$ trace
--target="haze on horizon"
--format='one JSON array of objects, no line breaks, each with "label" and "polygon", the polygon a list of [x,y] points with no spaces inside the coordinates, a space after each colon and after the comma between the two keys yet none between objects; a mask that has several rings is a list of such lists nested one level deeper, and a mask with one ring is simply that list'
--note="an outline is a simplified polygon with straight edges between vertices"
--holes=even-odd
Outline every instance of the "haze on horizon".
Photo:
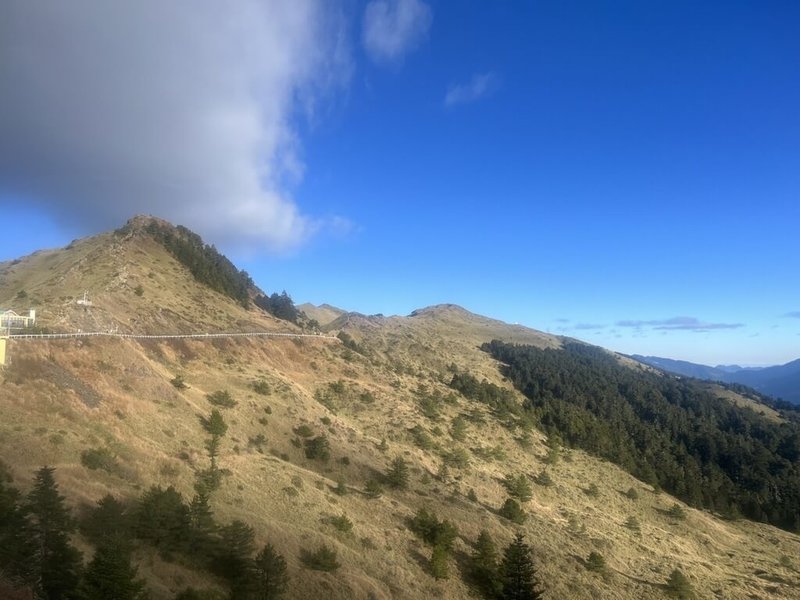
[{"label": "haze on horizon", "polygon": [[800,357],[800,235],[800,82],[796,74],[800,4],[673,1],[665,4],[574,1],[489,3],[480,7],[432,0],[378,0],[332,3],[315,0],[244,0],[223,7],[210,1],[107,3],[9,0],[0,23],[0,202],[5,221],[0,261],[119,226],[136,213],[150,213],[189,226],[228,254],[267,291],[286,289],[299,302],[327,303],[365,313],[406,314],[424,305],[451,302],[489,316],[580,339],[619,351],[716,364],[778,365]]}]

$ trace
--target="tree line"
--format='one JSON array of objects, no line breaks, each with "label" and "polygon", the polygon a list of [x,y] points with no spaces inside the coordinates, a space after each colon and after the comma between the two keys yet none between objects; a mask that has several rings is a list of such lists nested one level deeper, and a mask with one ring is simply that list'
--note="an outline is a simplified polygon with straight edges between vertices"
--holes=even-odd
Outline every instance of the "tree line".
[{"label": "tree line", "polygon": [[[740,515],[793,531],[800,531],[800,427],[794,414],[776,423],[748,408],[736,406],[695,381],[622,365],[614,356],[600,348],[577,343],[566,343],[562,349],[543,349],[494,341],[481,347],[504,365],[501,371],[527,399],[516,411],[519,417],[539,425],[548,434],[618,464],[638,478],[663,489],[694,506],[707,508],[733,518]],[[497,405],[503,397],[485,392],[492,386],[457,373],[451,386]]]},{"label": "tree line", "polygon": [[235,265],[212,245],[206,245],[200,236],[183,226],[169,227],[150,222],[145,230],[160,243],[182,264],[186,266],[196,280],[233,299],[246,308],[250,302],[249,292],[254,286],[253,281],[246,271],[237,269]]}]

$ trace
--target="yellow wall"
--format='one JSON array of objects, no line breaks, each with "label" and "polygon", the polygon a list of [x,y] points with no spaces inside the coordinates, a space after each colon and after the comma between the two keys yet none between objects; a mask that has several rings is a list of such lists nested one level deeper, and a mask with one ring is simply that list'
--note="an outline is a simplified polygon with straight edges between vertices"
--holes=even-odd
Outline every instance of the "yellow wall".
[{"label": "yellow wall", "polygon": [[7,342],[6,338],[0,338],[0,366],[5,365],[6,357],[6,342]]}]

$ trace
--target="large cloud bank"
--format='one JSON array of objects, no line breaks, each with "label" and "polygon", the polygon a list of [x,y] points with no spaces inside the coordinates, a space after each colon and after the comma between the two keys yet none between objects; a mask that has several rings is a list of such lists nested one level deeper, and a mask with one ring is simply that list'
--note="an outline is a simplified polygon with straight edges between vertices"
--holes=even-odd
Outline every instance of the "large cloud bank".
[{"label": "large cloud bank", "polygon": [[24,198],[33,198],[61,220],[84,229],[114,227],[135,213],[151,213],[185,224],[222,243],[241,243],[281,253],[302,243],[322,225],[319,221],[302,213],[289,195],[304,171],[297,140],[298,111],[311,112],[321,96],[347,79],[349,57],[343,43],[342,22],[323,0],[239,0],[234,3],[194,0],[111,2],[104,0],[8,0],[3,6],[0,31],[0,185]]}]

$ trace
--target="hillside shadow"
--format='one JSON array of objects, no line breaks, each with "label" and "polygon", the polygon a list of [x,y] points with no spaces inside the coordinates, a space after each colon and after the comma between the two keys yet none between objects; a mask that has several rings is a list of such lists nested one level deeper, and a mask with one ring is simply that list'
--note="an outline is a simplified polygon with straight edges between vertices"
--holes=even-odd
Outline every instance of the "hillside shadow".
[{"label": "hillside shadow", "polygon": [[637,583],[648,586],[656,590],[661,590],[659,591],[665,592],[668,590],[668,586],[666,584],[649,581],[626,573],[612,568],[611,571],[628,579]]},{"label": "hillside shadow", "polygon": [[416,549],[409,549],[408,554],[414,561],[426,574],[430,574],[430,562],[429,558]]}]

